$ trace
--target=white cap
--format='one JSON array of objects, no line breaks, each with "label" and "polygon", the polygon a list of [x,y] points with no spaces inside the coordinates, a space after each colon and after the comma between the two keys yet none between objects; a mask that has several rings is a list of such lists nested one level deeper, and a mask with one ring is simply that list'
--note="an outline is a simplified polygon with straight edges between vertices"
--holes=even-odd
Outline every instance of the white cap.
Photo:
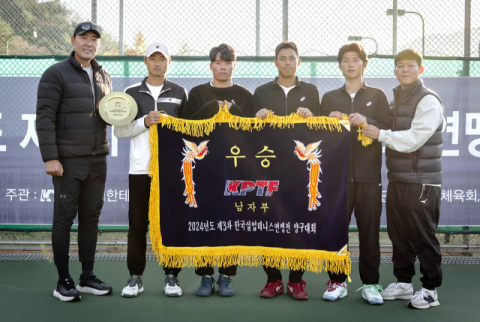
[{"label": "white cap", "polygon": [[167,47],[165,44],[158,42],[157,42],[150,44],[147,48],[145,53],[145,57],[150,57],[153,53],[158,52],[162,53],[167,59],[170,59],[170,55]]}]

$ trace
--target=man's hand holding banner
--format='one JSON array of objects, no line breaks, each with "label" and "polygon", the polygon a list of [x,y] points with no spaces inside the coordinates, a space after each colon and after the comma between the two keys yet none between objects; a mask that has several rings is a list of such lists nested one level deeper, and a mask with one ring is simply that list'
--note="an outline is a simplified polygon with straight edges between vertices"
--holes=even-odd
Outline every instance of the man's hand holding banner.
[{"label": "man's hand holding banner", "polygon": [[302,269],[316,272],[327,271],[350,274],[350,258],[346,248],[348,241],[347,192],[349,166],[350,134],[340,124],[340,120],[324,117],[311,117],[304,119],[295,114],[285,117],[270,116],[264,120],[232,116],[224,107],[213,119],[192,121],[163,116],[158,126],[152,127],[150,133],[151,157],[150,174],[152,181],[150,200],[150,237],[159,262],[175,267],[212,265],[225,266],[235,265],[254,266],[263,264],[277,268]]}]

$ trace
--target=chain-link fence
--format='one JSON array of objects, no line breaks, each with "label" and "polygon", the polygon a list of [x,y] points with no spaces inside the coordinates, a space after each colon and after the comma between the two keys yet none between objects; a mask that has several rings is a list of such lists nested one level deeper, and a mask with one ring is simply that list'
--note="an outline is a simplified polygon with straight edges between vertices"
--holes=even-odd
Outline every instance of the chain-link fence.
[{"label": "chain-link fence", "polygon": [[[302,56],[314,58],[301,66],[299,75],[305,77],[337,77],[341,75],[334,61],[318,57],[335,56],[340,46],[349,41],[360,41],[370,54],[389,55],[404,48],[413,48],[427,56],[478,57],[480,50],[480,1],[458,1],[452,0],[430,1],[359,1],[255,0],[233,1],[220,4],[212,1],[196,1],[154,2],[146,0],[36,1],[2,0],[0,8],[0,54],[18,56],[66,56],[71,50],[69,38],[75,25],[80,21],[93,20],[103,27],[103,33],[99,56],[141,56],[149,42],[161,41],[166,43],[177,62],[170,71],[170,77],[209,77],[203,61],[187,59],[192,56],[207,56],[210,48],[223,42],[233,45],[239,56],[249,56],[236,72],[235,77],[271,77],[276,75],[276,71],[270,61],[261,60],[258,56],[272,56],[276,45],[285,38],[295,42],[300,46]],[[54,58],[33,61],[22,59],[0,59],[1,76],[39,76],[49,66],[55,62]],[[425,76],[455,77],[461,75],[479,76],[478,62],[471,62],[466,70],[463,61],[441,60],[427,60]],[[140,60],[118,58],[105,65],[113,76],[144,76],[144,67]],[[391,59],[373,59],[365,76],[382,77],[393,75]],[[188,56],[180,59],[174,56]]]},{"label": "chain-link fence", "polygon": [[[335,56],[339,47],[350,39],[362,42],[370,54],[392,55],[394,49],[413,48],[427,56],[478,57],[480,36],[480,4],[478,0],[439,0],[435,1],[403,0],[330,1],[322,0],[246,0],[223,2],[182,0],[163,2],[144,0],[62,0],[58,1],[2,0],[0,8],[0,41],[3,45],[0,54],[7,55],[66,55],[71,49],[69,40],[76,22],[90,20],[97,22],[103,29],[101,55],[142,55],[146,43],[157,41],[166,42],[173,55],[192,56],[207,56],[211,47],[222,42],[232,45],[241,56],[272,56],[275,46],[281,41],[287,39],[298,43],[303,56]],[[397,9],[395,16],[394,5]]]},{"label": "chain-link fence", "polygon": [[[40,76],[45,69],[71,52],[70,37],[76,24],[81,21],[93,20],[103,27],[102,42],[97,57],[113,76],[135,77],[145,75],[145,69],[141,59],[147,44],[156,40],[168,44],[175,63],[170,70],[170,77],[209,77],[208,54],[211,48],[221,43],[227,43],[234,47],[240,57],[235,77],[272,77],[278,74],[272,63],[275,46],[285,38],[298,43],[303,62],[299,71],[299,77],[342,77],[334,58],[340,46],[350,41],[361,42],[373,58],[365,76],[370,77],[392,77],[393,64],[391,59],[394,52],[406,48],[412,48],[431,58],[425,61],[425,77],[479,76],[480,72],[477,59],[480,53],[480,1],[474,0],[457,1],[453,0],[425,1],[414,0],[326,1],[298,0],[246,0],[225,2],[180,0],[172,2],[159,2],[144,0],[39,1],[1,0],[0,12],[0,76]],[[32,56],[27,59],[16,56]]]}]

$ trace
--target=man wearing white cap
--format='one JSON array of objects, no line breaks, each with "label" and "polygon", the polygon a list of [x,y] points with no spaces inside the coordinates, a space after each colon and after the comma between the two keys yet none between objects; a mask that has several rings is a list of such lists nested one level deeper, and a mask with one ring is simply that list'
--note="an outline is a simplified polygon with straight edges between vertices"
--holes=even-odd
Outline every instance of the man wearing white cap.
[{"label": "man wearing white cap", "polygon": [[[114,132],[117,138],[130,138],[130,153],[129,186],[130,195],[129,206],[129,222],[127,264],[130,273],[130,277],[122,292],[122,297],[135,297],[144,290],[142,279],[142,275],[145,269],[146,236],[149,222],[148,214],[151,178],[149,176],[150,155],[149,138],[149,126],[159,123],[160,115],[158,111],[162,111],[171,116],[178,117],[183,111],[187,98],[186,88],[167,80],[166,75],[171,59],[168,49],[164,43],[155,42],[148,46],[145,54],[144,61],[147,67],[148,75],[143,81],[132,85],[126,88],[125,92],[134,98],[138,106],[138,113],[135,120],[124,126],[115,127]],[[171,268],[163,266],[166,275],[164,288],[166,296],[181,296],[182,292],[177,277],[182,268]]]}]

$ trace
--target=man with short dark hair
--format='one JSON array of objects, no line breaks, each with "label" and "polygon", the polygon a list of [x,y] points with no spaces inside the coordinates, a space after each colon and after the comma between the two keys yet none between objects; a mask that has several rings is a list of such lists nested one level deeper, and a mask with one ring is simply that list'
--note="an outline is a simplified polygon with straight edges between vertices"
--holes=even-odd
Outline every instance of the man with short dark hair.
[{"label": "man with short dark hair", "polygon": [[[191,89],[185,109],[181,116],[182,118],[195,120],[212,118],[226,103],[231,114],[244,117],[253,117],[253,95],[249,90],[232,82],[232,75],[235,68],[236,55],[234,49],[225,43],[211,49],[210,54],[210,66],[213,76],[213,81],[199,85]],[[196,267],[194,272],[202,277],[201,284],[195,295],[205,297],[210,296],[214,290],[215,279],[213,278],[214,270],[212,266]],[[236,275],[237,265],[233,265],[226,267],[219,267],[218,291],[219,295],[228,297],[234,295],[230,277]]]},{"label": "man with short dark hair", "polygon": [[[129,220],[127,264],[130,273],[130,277],[121,295],[128,298],[133,298],[144,291],[142,276],[146,265],[146,258],[147,236],[149,220],[148,216],[151,179],[149,175],[150,155],[149,137],[150,127],[160,122],[160,110],[170,116],[179,117],[183,110],[187,99],[186,89],[167,79],[166,74],[172,59],[166,45],[162,43],[156,42],[148,46],[145,53],[144,62],[148,71],[148,76],[141,81],[126,88],[125,92],[134,98],[138,107],[138,112],[135,120],[125,126],[115,126],[115,135],[119,138],[130,138],[129,201]],[[165,275],[164,291],[166,296],[177,297],[182,295],[182,290],[179,285],[178,274],[181,269],[164,266]]]},{"label": "man with short dark hair", "polygon": [[[350,43],[341,47],[338,53],[338,66],[345,78],[345,83],[342,87],[324,94],[321,105],[321,115],[342,119],[344,115],[348,115],[351,127],[350,162],[348,193],[348,209],[349,223],[354,210],[358,228],[360,249],[360,276],[363,283],[362,290],[362,297],[370,304],[384,304],[379,292],[379,276],[380,254],[379,237],[382,202],[381,168],[382,164],[382,143],[375,141],[365,148],[357,138],[358,126],[365,123],[371,124],[383,129],[387,129],[389,125],[389,107],[387,98],[384,92],[380,89],[369,86],[363,81],[363,75],[369,61],[363,46],[356,43]],[[323,295],[324,300],[336,301],[347,296],[346,274],[337,274],[329,272],[328,290]]]},{"label": "man with short dark hair", "polygon": [[[93,272],[94,261],[97,239],[99,218],[104,201],[104,193],[107,169],[106,156],[109,152],[106,129],[106,123],[102,120],[96,107],[98,102],[112,90],[110,74],[98,64],[94,57],[100,44],[101,27],[91,22],[82,22],[76,26],[71,41],[74,49],[69,58],[50,67],[42,75],[38,88],[36,126],[42,158],[45,163],[45,173],[53,176],[54,192],[54,210],[52,230],[52,246],[59,279],[53,295],[62,301],[70,301],[81,300],[80,292],[91,293],[98,295],[112,294],[112,288],[101,281]],[[70,230],[78,211],[78,238],[79,258],[82,265],[82,273],[76,289],[69,273],[69,260]]]},{"label": "man with short dark hair", "polygon": [[184,110],[181,116],[182,118],[195,120],[211,118],[218,112],[219,108],[227,104],[230,113],[234,115],[248,117],[253,117],[253,95],[249,90],[237,84],[232,81],[232,76],[235,69],[236,55],[234,49],[230,46],[226,44],[222,44],[211,49],[210,54],[210,69],[213,75],[213,80],[209,82],[194,87],[190,90],[188,100]]},{"label": "man with short dark hair", "polygon": [[280,75],[270,82],[258,87],[255,92],[254,99],[254,112],[257,117],[264,118],[270,113],[280,116],[287,116],[293,113],[298,113],[304,117],[319,115],[320,109],[320,99],[318,89],[314,85],[302,81],[296,76],[297,68],[301,62],[297,45],[292,42],[282,42],[275,48],[275,59],[274,63]]},{"label": "man with short dark hair", "polygon": [[[320,110],[320,97],[317,87],[312,84],[301,81],[296,75],[297,68],[301,62],[297,45],[292,42],[282,42],[275,48],[275,59],[274,63],[278,70],[279,76],[272,81],[257,88],[254,95],[254,111],[257,117],[264,119],[271,113],[280,116],[287,116],[293,113],[297,113],[304,118],[319,114]],[[263,266],[268,276],[266,286],[261,290],[260,297],[271,298],[284,292],[284,286],[280,270],[273,267],[269,267]],[[297,300],[308,300],[308,295],[306,289],[306,282],[302,279],[304,271],[290,270],[289,279],[287,286],[287,293]]]},{"label": "man with short dark hair", "polygon": [[[410,299],[409,308],[426,309],[440,305],[436,289],[442,282],[441,255],[440,245],[435,235],[440,215],[443,140],[442,135],[444,108],[440,98],[436,93],[425,87],[420,77],[423,72],[422,55],[411,49],[405,49],[395,56],[395,73],[400,85],[394,89],[394,98],[390,107],[392,122],[391,130],[382,130],[370,124],[364,128],[365,135],[386,144],[386,155],[387,175],[389,180],[386,203],[388,233],[393,245],[393,254],[394,274],[397,278],[397,283],[392,283],[381,294],[384,300]],[[412,279],[415,274],[415,262],[417,256],[420,262],[422,289],[413,295]]]}]

